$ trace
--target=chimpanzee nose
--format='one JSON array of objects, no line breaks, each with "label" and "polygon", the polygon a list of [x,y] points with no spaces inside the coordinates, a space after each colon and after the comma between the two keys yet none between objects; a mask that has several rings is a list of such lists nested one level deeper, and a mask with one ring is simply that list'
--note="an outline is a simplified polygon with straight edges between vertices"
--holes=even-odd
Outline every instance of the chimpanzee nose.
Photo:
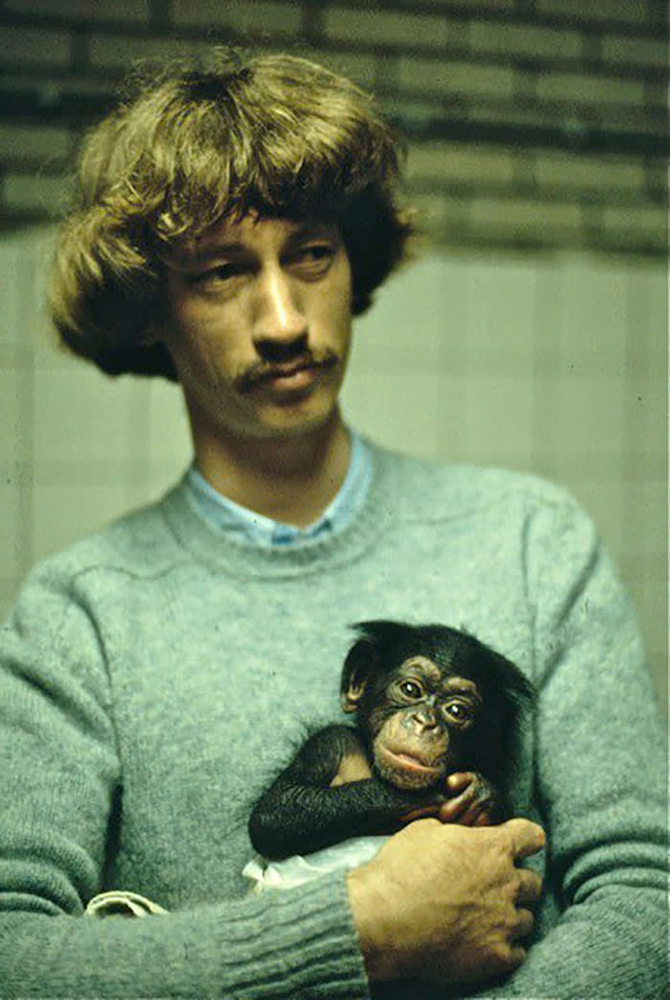
[{"label": "chimpanzee nose", "polygon": [[417,705],[409,714],[406,723],[409,727],[422,731],[435,729],[438,725],[438,720],[434,708],[431,704],[422,703],[421,705]]}]

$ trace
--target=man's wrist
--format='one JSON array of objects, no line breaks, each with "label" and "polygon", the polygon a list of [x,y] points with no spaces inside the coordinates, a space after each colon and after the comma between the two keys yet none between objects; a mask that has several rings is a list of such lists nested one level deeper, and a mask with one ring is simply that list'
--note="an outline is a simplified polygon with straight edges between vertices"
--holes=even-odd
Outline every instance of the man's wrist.
[{"label": "man's wrist", "polygon": [[383,897],[370,877],[368,866],[364,865],[349,872],[346,878],[346,882],[350,905],[368,978],[371,982],[393,979],[399,974],[394,967],[394,952],[384,941],[384,914],[386,910]]}]

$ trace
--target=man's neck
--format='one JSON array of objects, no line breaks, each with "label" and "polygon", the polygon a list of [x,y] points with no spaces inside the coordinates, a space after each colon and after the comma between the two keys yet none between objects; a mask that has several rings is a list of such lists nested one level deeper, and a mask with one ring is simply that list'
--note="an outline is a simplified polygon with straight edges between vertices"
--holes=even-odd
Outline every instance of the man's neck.
[{"label": "man's neck", "polygon": [[345,478],[350,458],[350,440],[337,410],[326,425],[296,436],[267,439],[215,438],[195,435],[196,464],[203,477],[218,491],[234,502],[274,520],[304,528],[316,521],[336,495]]}]

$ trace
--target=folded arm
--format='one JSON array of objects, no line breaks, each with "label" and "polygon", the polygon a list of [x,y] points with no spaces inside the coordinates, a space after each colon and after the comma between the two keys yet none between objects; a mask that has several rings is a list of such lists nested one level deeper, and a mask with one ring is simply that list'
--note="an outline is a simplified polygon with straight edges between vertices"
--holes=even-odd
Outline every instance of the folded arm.
[{"label": "folded arm", "polygon": [[122,774],[117,751],[110,689],[98,632],[76,595],[76,583],[45,581],[37,576],[26,587],[14,617],[0,634],[0,989],[2,997],[123,997],[152,996],[291,997],[296,996],[367,997],[367,982],[343,877],[327,877],[276,898],[257,897],[182,910],[143,920],[95,920],[82,916],[85,903],[103,888],[109,825],[117,805]]},{"label": "folded arm", "polygon": [[490,993],[495,997],[548,995],[558,1000],[579,997],[655,1000],[667,989],[666,784],[664,776],[665,740],[632,609],[589,521],[571,507],[548,512],[529,529],[529,593],[536,606],[536,683],[539,693],[536,721],[536,780],[543,822],[548,835],[547,884],[560,916],[543,939],[531,947],[527,961],[510,980]]}]

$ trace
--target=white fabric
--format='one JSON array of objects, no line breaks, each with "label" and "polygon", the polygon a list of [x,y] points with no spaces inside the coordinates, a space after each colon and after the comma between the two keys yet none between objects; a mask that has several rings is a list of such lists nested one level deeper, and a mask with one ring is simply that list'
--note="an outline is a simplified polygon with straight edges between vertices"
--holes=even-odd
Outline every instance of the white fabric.
[{"label": "white fabric", "polygon": [[268,889],[289,889],[314,879],[335,871],[353,869],[371,860],[383,844],[388,840],[388,836],[369,836],[348,839],[340,843],[305,856],[295,856],[279,861],[270,862],[260,858],[250,861],[243,870],[243,875],[253,882],[251,891],[259,893]]}]

